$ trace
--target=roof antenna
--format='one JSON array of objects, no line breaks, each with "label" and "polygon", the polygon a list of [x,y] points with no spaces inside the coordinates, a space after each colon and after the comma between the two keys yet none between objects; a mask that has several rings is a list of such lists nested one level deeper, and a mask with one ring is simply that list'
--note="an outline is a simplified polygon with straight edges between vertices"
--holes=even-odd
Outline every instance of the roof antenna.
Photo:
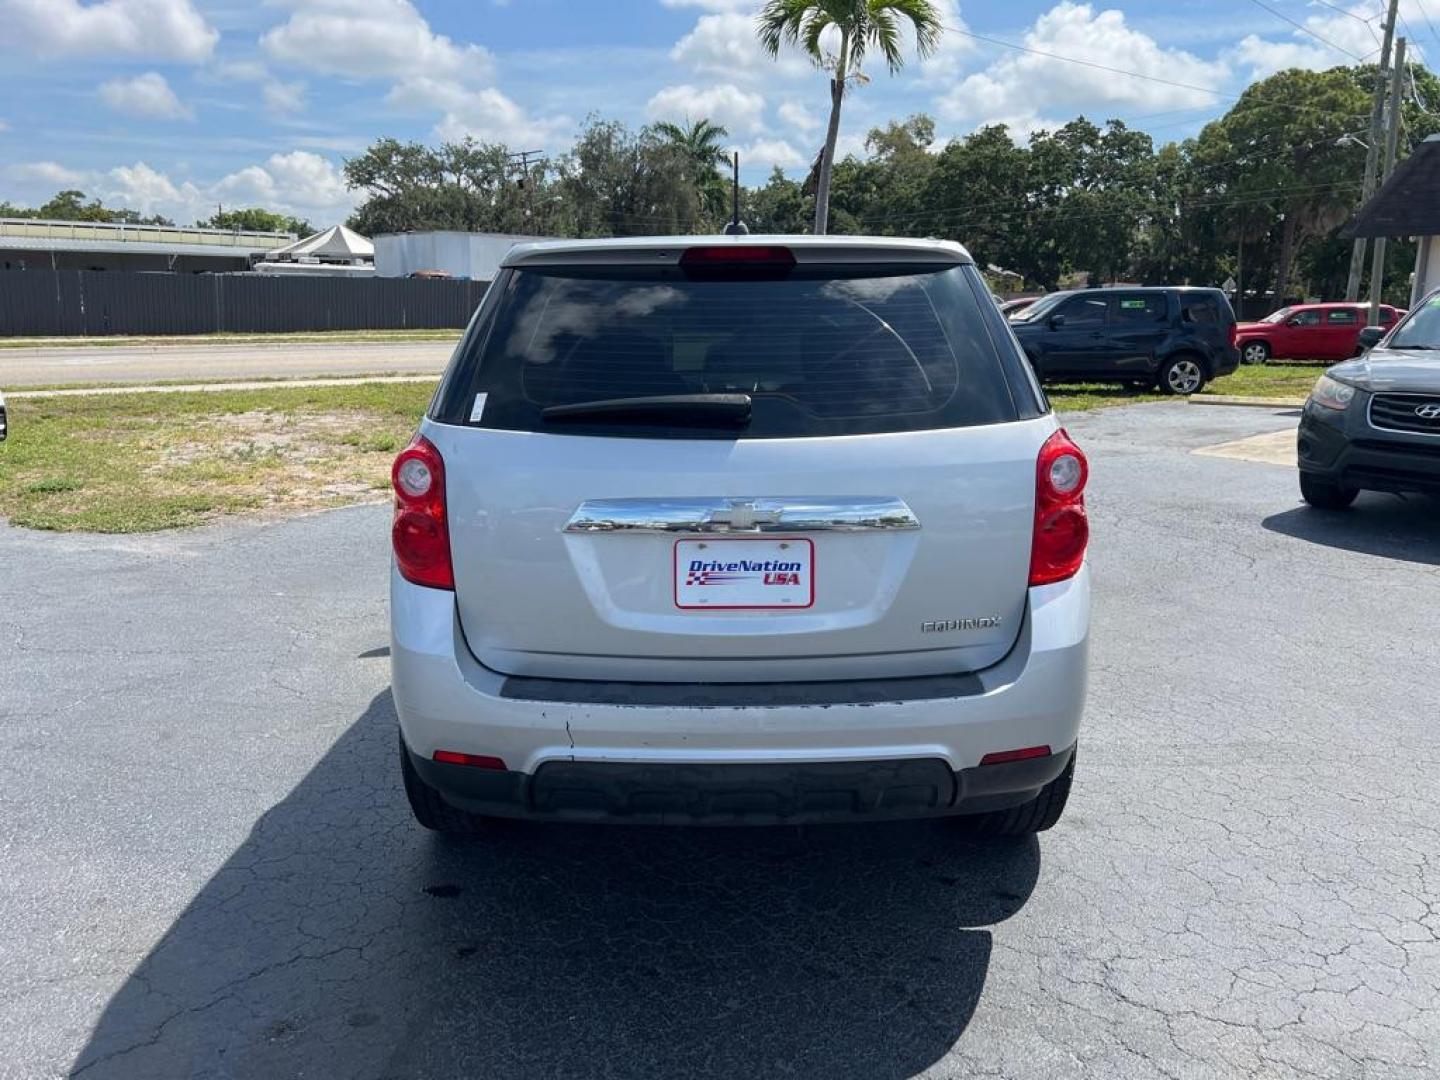
[{"label": "roof antenna", "polygon": [[739,155],[737,151],[733,155],[733,214],[732,219],[725,227],[723,231],[724,235],[749,235],[749,229],[740,218],[740,190],[739,167]]}]

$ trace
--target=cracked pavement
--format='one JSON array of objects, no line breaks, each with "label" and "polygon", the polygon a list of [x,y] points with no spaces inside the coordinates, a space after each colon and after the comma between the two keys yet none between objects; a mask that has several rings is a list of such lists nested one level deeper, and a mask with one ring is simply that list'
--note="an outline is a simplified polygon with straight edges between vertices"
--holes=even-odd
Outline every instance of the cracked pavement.
[{"label": "cracked pavement", "polygon": [[1094,670],[1074,794],[1065,820],[1036,842],[975,843],[947,822],[774,830],[678,830],[510,825],[482,842],[443,842],[412,824],[400,789],[386,655],[386,508],[372,507],[148,537],[53,536],[0,528],[0,1078],[450,1078],[487,1076],[1236,1077],[1430,1078],[1440,1074],[1440,782],[1433,675],[1440,660],[1440,508],[1431,501],[1364,494],[1351,514],[1325,516],[1300,508],[1292,469],[1192,454],[1194,449],[1294,426],[1293,413],[1143,404],[1066,419],[1093,461]]}]

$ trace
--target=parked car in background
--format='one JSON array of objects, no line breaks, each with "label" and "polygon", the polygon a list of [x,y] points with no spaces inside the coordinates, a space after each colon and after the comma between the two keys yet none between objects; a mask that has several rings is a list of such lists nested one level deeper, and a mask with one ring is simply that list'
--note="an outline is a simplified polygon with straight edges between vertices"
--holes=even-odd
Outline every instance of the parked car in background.
[{"label": "parked car in background", "polygon": [[[1440,293],[1431,294],[1363,357],[1331,367],[1318,381],[1304,408],[1297,437],[1300,490],[1305,502],[1324,509],[1341,509],[1352,504],[1360,490],[1440,493]],[[1367,345],[1377,330],[1366,331]]]},{"label": "parked car in background", "polygon": [[1240,362],[1234,342],[1235,318],[1226,295],[1219,289],[1186,287],[1116,288],[1058,292],[1044,296],[1008,320],[1038,375],[1044,381],[1117,381],[1156,386],[1164,393],[1187,395],[1199,391],[1210,379],[1233,372]]},{"label": "parked car in background", "polygon": [[982,830],[1016,836],[1050,828],[1066,804],[1085,694],[1089,611],[1085,457],[1059,426],[965,249],[951,242],[858,237],[739,236],[527,243],[510,248],[410,445],[395,461],[390,657],[403,783],[418,822],[437,831],[472,832],[489,816],[672,823],[769,823],[976,814]]},{"label": "parked car in background", "polygon": [[0,441],[4,441],[8,435],[8,417],[4,395],[0,392]]},{"label": "parked car in background", "polygon": [[[1369,305],[1356,303],[1319,303],[1285,307],[1257,322],[1240,323],[1237,328],[1237,343],[1246,364],[1262,364],[1271,359],[1338,361],[1356,356],[1360,351],[1359,334],[1368,322]],[[1406,312],[1389,305],[1380,305],[1380,325],[1385,328],[1392,327]]]},{"label": "parked car in background", "polygon": [[1035,296],[1033,297],[1019,297],[1004,301],[1000,305],[1000,310],[1008,318],[1014,317],[1035,303],[1041,297]]}]

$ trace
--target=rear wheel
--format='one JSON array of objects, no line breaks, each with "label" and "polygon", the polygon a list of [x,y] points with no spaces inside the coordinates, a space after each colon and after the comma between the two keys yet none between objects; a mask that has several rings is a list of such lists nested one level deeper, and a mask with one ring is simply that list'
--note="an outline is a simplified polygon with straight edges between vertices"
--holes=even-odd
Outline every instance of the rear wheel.
[{"label": "rear wheel", "polygon": [[459,810],[445,801],[438,792],[421,778],[414,768],[402,736],[399,745],[403,783],[409,804],[416,821],[425,828],[448,835],[475,835],[487,829],[488,819]]},{"label": "rear wheel", "polygon": [[1172,395],[1187,396],[1197,392],[1205,386],[1206,376],[1203,361],[1195,354],[1183,353],[1171,357],[1162,363],[1157,380],[1160,391]]},{"label": "rear wheel", "polygon": [[1036,797],[1028,802],[1013,808],[976,815],[963,819],[971,831],[978,835],[1005,837],[1024,836],[1048,830],[1058,822],[1064,811],[1072,785],[1076,755],[1072,754],[1070,761],[1061,775],[1046,785]]},{"label": "rear wheel", "polygon": [[1300,492],[1304,501],[1314,507],[1330,510],[1339,510],[1347,508],[1354,502],[1358,495],[1358,489],[1346,487],[1331,481],[1325,480],[1306,472],[1300,472],[1299,477]]},{"label": "rear wheel", "polygon": [[1254,341],[1246,344],[1242,350],[1242,359],[1245,364],[1260,365],[1267,363],[1270,356],[1270,348],[1265,342]]}]

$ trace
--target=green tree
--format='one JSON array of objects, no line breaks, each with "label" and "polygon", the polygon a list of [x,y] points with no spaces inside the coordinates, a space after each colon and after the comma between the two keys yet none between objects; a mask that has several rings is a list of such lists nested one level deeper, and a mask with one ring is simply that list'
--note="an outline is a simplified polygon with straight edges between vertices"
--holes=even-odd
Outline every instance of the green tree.
[{"label": "green tree", "polygon": [[728,129],[705,118],[683,126],[668,122],[654,124],[654,131],[674,149],[689,161],[694,185],[708,214],[714,219],[724,220],[730,195],[729,184],[718,168],[730,164],[730,157],[722,143],[729,135]]},{"label": "green tree", "polygon": [[684,151],[669,143],[653,126],[634,132],[621,122],[591,119],[559,166],[558,195],[569,233],[576,236],[649,235],[692,232],[700,227],[704,205],[694,182],[693,161]]},{"label": "green tree", "polygon": [[196,222],[197,227],[238,231],[257,231],[290,232],[302,237],[311,235],[316,231],[307,220],[257,207],[226,210],[219,210],[208,218]]},{"label": "green tree", "polygon": [[433,147],[384,137],[371,145],[363,155],[346,161],[344,171],[348,187],[365,191],[368,195],[347,224],[365,235],[422,230],[452,230],[527,233],[539,230],[531,215],[539,216],[547,205],[550,166],[537,162],[522,176],[504,146],[480,143],[470,138]]},{"label": "green tree", "polygon": [[1264,224],[1267,249],[1273,241],[1273,294],[1277,305],[1290,297],[1297,251],[1309,240],[1332,231],[1343,222],[1354,206],[1365,150],[1355,138],[1345,138],[1365,122],[1370,102],[1358,70],[1338,68],[1322,72],[1286,70],[1249,86],[1226,115],[1204,127],[1195,143],[1194,163],[1205,179],[1204,189],[1231,213],[1234,236],[1251,233]]},{"label": "green tree", "polygon": [[[862,64],[869,50],[879,51],[892,75],[903,66],[901,23],[906,20],[914,34],[919,55],[928,56],[938,45],[942,28],[938,11],[932,0],[768,0],[759,15],[757,31],[762,46],[774,58],[783,45],[799,45],[817,67],[829,74],[831,104],[825,143],[821,152],[816,190],[814,234],[827,233],[830,191],[843,99],[849,84],[865,82]],[[830,53],[822,41],[828,33],[839,36],[838,48]]]}]

